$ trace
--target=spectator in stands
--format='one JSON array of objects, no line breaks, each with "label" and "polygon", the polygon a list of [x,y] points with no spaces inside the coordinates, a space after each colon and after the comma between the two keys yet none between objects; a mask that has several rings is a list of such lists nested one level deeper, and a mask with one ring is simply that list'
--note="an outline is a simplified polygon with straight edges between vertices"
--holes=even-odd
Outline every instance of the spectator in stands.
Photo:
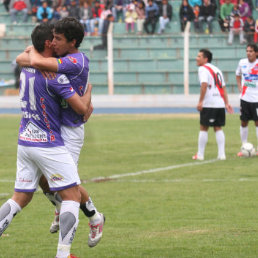
[{"label": "spectator in stands", "polygon": [[9,8],[10,0],[3,0],[3,4],[7,12],[9,12]]},{"label": "spectator in stands", "polygon": [[234,6],[232,10],[230,16],[230,20],[232,17],[233,19],[235,14],[239,14],[240,17],[239,6],[238,4],[234,4]]},{"label": "spectator in stands", "polygon": [[245,23],[244,21],[244,25],[245,39],[246,39],[248,43],[253,43],[254,39],[255,27],[255,22],[252,16],[248,17],[247,16]]},{"label": "spectator in stands", "polygon": [[228,40],[228,44],[231,45],[233,41],[234,37],[234,34],[238,34],[239,36],[240,44],[244,44],[246,42],[244,38],[244,34],[243,29],[244,25],[243,21],[238,14],[235,14],[234,18],[230,20],[230,28]]},{"label": "spectator in stands", "polygon": [[232,11],[234,7],[234,4],[231,3],[231,0],[225,0],[225,3],[221,5],[220,12],[219,22],[222,32],[229,31],[230,16]]},{"label": "spectator in stands", "polygon": [[129,27],[131,31],[131,32],[135,33],[134,32],[135,23],[137,19],[137,14],[135,10],[135,7],[133,3],[131,3],[131,4],[127,6],[127,10],[125,14],[125,18],[126,28],[127,34],[129,31]]},{"label": "spectator in stands", "polygon": [[107,36],[110,23],[114,21],[114,18],[112,14],[111,15],[110,13],[104,21],[102,35],[101,34],[102,40],[102,44],[95,46],[91,47],[91,51],[99,49],[107,49]]},{"label": "spectator in stands", "polygon": [[143,32],[143,26],[145,19],[145,5],[143,1],[141,1],[136,4],[137,21],[137,31],[140,36]]},{"label": "spectator in stands", "polygon": [[69,13],[69,17],[72,17],[78,20],[80,20],[80,8],[76,1],[77,0],[71,0],[70,4],[67,8],[67,9]]},{"label": "spectator in stands", "polygon": [[200,6],[202,5],[202,0],[188,0],[189,5],[193,8],[194,7],[197,5]]},{"label": "spectator in stands", "polygon": [[194,15],[192,7],[189,5],[187,0],[183,0],[182,5],[181,3],[179,14],[180,18],[181,30],[183,32],[185,28],[186,24],[189,20],[190,23],[193,19],[194,21]]},{"label": "spectator in stands", "polygon": [[197,4],[196,7],[195,5],[193,9],[194,17],[193,21],[194,23],[194,28],[195,32],[200,32],[200,27],[199,18],[200,12],[200,8]]},{"label": "spectator in stands", "polygon": [[239,0],[239,10],[240,16],[244,23],[246,19],[246,18],[252,15],[252,13],[248,4],[249,3],[244,2],[244,0]]},{"label": "spectator in stands", "polygon": [[93,19],[93,23],[95,28],[95,24],[98,24],[98,35],[101,35],[102,30],[104,21],[101,17],[101,14],[104,9],[104,5],[102,4],[100,4],[99,0],[96,0],[92,9]]},{"label": "spectator in stands", "polygon": [[159,34],[163,33],[167,24],[171,21],[172,17],[172,7],[168,2],[168,0],[162,0],[162,4],[159,8],[159,28],[158,32]]},{"label": "spectator in stands", "polygon": [[61,6],[56,6],[53,10],[52,15],[51,24],[55,24],[57,21],[61,19],[60,10],[61,12]]},{"label": "spectator in stands", "polygon": [[38,22],[49,22],[52,18],[52,9],[49,7],[47,2],[45,0],[42,4],[42,6],[38,7],[37,12],[37,18]]},{"label": "spectator in stands", "polygon": [[124,22],[125,17],[125,13],[127,2],[126,0],[114,0],[114,5],[112,9],[112,11],[114,18],[115,22],[118,22],[119,21],[119,17],[121,17],[121,21]]},{"label": "spectator in stands", "polygon": [[84,2],[82,7],[80,7],[80,22],[84,25],[85,33],[88,35],[92,35],[94,31],[94,28],[92,10],[90,6],[89,6],[87,2]]},{"label": "spectator in stands", "polygon": [[61,18],[61,19],[65,18],[69,16],[69,13],[66,6],[61,6],[60,14]]},{"label": "spectator in stands", "polygon": [[212,34],[213,30],[212,27],[212,21],[214,20],[215,14],[215,6],[212,4],[211,4],[210,0],[203,0],[203,3],[201,7],[200,8],[199,23],[200,32],[203,33],[203,23],[207,21],[209,33]]},{"label": "spectator in stands", "polygon": [[[144,24],[144,28],[148,35],[149,34],[154,34],[155,32],[157,20],[159,12],[159,9],[157,4],[152,1],[154,0],[148,0],[148,5],[145,9],[145,16],[146,16]],[[151,25],[151,31],[150,33],[148,26]]]},{"label": "spectator in stands", "polygon": [[257,43],[258,41],[258,18],[255,23],[255,27],[254,38],[254,43]]},{"label": "spectator in stands", "polygon": [[18,13],[22,13],[23,15],[22,22],[27,22],[28,18],[28,14],[32,13],[31,12],[31,5],[29,0],[11,0],[9,6],[10,14],[12,23],[15,24],[17,24],[17,15]]},{"label": "spectator in stands", "polygon": [[248,5],[251,11],[251,16],[254,9],[254,7],[253,0],[244,0],[244,3],[245,1]]}]

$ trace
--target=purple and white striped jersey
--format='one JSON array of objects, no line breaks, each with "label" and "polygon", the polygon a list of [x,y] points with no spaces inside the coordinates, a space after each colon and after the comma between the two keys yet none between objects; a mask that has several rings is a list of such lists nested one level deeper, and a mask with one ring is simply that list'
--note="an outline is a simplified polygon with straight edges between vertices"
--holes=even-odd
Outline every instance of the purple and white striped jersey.
[{"label": "purple and white striped jersey", "polygon": [[[57,59],[58,63],[58,72],[65,74],[69,80],[72,86],[79,96],[82,96],[85,92],[87,87],[89,75],[89,61],[85,54],[81,52],[69,54],[64,57]],[[84,123],[82,115],[78,115],[65,101],[62,104],[62,124],[68,126],[77,127]]]},{"label": "purple and white striped jersey", "polygon": [[20,76],[20,101],[22,114],[22,118],[20,124],[18,143],[20,145],[35,147],[50,147],[63,146],[64,144],[60,134],[61,118],[61,113],[60,102],[62,98],[67,99],[73,96],[75,92],[70,83],[66,75],[46,72],[42,72],[36,69],[27,67],[22,69]]}]

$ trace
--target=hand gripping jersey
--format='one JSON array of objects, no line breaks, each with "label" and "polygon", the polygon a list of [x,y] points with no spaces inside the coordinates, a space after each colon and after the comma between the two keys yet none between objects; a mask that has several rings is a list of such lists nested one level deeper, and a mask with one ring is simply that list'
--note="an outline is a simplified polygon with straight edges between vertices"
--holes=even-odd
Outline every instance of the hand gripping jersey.
[{"label": "hand gripping jersey", "polygon": [[223,91],[223,87],[225,87],[225,83],[222,72],[215,66],[209,63],[208,63],[203,66],[200,66],[198,70],[198,74],[200,85],[203,83],[207,83],[208,85],[206,93],[204,99],[203,103],[203,107],[214,108],[223,108],[225,107]]},{"label": "hand gripping jersey", "polygon": [[[57,59],[58,63],[58,72],[66,74],[72,86],[79,96],[82,96],[85,92],[87,87],[89,75],[89,61],[87,57],[83,53],[79,52],[80,53],[68,54],[67,56]],[[82,115],[78,115],[66,102],[63,102],[62,109],[62,124],[68,126],[77,127],[84,123]]]},{"label": "hand gripping jersey", "polygon": [[32,68],[23,68],[20,75],[20,101],[22,114],[22,118],[20,124],[18,143],[20,145],[35,147],[50,147],[63,146],[64,144],[60,134],[61,118],[61,113],[60,104],[61,98],[67,99],[73,96],[75,92],[71,86],[69,81],[65,75],[45,72],[44,73]]},{"label": "hand gripping jersey", "polygon": [[242,86],[242,88],[241,99],[248,102],[257,103],[258,101],[258,63],[257,58],[255,62],[251,63],[249,62],[247,58],[240,60],[238,66],[236,70],[236,75],[238,76],[242,76],[241,82]]}]

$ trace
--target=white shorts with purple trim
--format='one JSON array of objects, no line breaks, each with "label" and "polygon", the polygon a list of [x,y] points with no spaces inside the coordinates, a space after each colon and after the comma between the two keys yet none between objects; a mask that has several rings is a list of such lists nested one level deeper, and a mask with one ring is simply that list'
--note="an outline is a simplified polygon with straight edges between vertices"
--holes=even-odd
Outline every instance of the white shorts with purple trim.
[{"label": "white shorts with purple trim", "polygon": [[77,168],[71,155],[66,148],[67,147],[62,146],[50,148],[28,147],[26,146],[18,145],[17,156],[17,168],[15,186],[15,191],[20,192],[33,192],[37,189],[40,177],[44,175],[48,181],[49,185],[51,191],[58,191],[63,190],[67,188],[81,184],[81,182],[77,170]]},{"label": "white shorts with purple trim", "polygon": [[80,152],[84,142],[84,124],[81,125],[77,127],[71,127],[63,125],[61,127],[61,135],[64,141],[65,146],[72,156],[76,165],[78,165],[79,155],[80,157]]}]

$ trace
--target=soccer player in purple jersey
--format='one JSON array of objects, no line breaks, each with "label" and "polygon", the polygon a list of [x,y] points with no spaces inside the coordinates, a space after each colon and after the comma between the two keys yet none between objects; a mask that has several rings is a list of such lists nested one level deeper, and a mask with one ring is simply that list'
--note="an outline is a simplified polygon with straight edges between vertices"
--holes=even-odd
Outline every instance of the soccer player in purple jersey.
[{"label": "soccer player in purple jersey", "polygon": [[[87,113],[90,107],[91,99],[91,86],[89,86],[85,94],[81,97],[75,92],[68,79],[65,74],[44,72],[30,67],[23,67],[20,77],[20,100],[22,115],[19,131],[17,157],[17,168],[15,186],[13,197],[3,204],[0,209],[0,236],[10,224],[14,216],[30,202],[37,187],[42,174],[46,177],[51,191],[57,191],[63,200],[61,205],[60,216],[60,230],[56,258],[62,258],[72,257],[69,251],[79,222],[78,217],[81,198],[79,189],[80,179],[77,172],[77,167],[71,155],[65,146],[61,134],[61,114],[60,99],[64,98],[75,111],[82,115]],[[41,24],[33,30],[31,38],[36,49],[45,57],[52,56],[53,52],[51,41],[52,40],[51,27],[47,24]]]},{"label": "soccer player in purple jersey", "polygon": [[[52,43],[56,54],[60,58],[49,57],[51,58],[46,58],[39,54],[35,49],[31,48],[29,56],[23,53],[15,60],[22,66],[30,64],[31,66],[36,68],[54,72],[61,72],[66,74],[71,84],[77,93],[81,96],[83,95],[87,87],[89,76],[89,59],[81,52],[78,49],[84,37],[84,30],[82,25],[74,18],[69,17],[61,20],[55,24],[53,33],[54,37]],[[91,112],[84,117],[77,115],[65,101],[63,101],[61,134],[64,141],[65,145],[70,152],[76,164],[78,164],[79,155],[84,141],[84,120],[88,118]],[[105,219],[104,215],[97,210],[87,192],[81,185],[79,188],[82,196],[80,208],[89,219],[90,231],[88,239],[88,246],[93,247],[101,240],[103,227]],[[59,208],[60,198],[55,194],[47,190],[46,182],[42,179],[40,184],[49,200],[56,204],[56,212],[55,219],[51,226],[50,231],[52,233],[57,232],[59,228]]]}]

